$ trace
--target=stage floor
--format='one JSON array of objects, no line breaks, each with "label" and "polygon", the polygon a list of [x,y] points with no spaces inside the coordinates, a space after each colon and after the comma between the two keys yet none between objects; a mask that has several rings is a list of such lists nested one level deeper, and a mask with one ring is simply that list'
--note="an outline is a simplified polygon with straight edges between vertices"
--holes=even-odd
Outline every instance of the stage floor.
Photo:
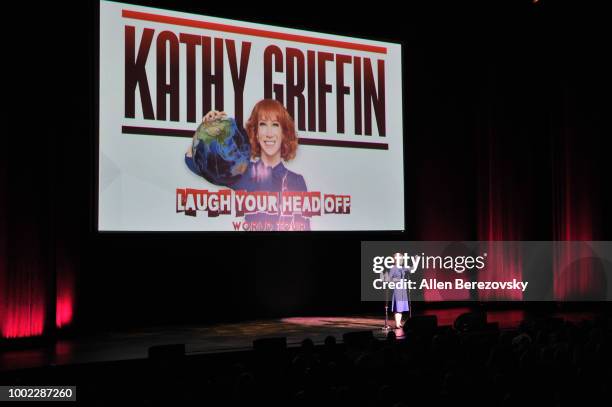
[{"label": "stage floor", "polygon": [[[304,338],[309,338],[319,345],[329,335],[335,336],[338,342],[342,342],[342,334],[349,332],[369,330],[378,338],[384,338],[387,332],[382,329],[384,325],[384,314],[378,316],[366,315],[311,317],[291,317],[279,319],[257,320],[226,324],[169,326],[117,331],[78,338],[57,340],[54,344],[23,349],[0,350],[0,371],[5,371],[53,365],[92,363],[147,358],[148,347],[167,344],[186,344],[186,354],[215,353],[250,349],[254,339],[269,337],[286,337],[288,346],[298,346]],[[524,311],[518,310],[487,311],[488,322],[498,322],[500,329],[514,329],[525,317]],[[451,308],[453,309],[425,310],[421,315],[436,315],[440,326],[450,326],[459,315],[470,310],[466,308]],[[568,320],[577,321],[591,317],[591,313],[565,313],[556,315]],[[403,335],[402,330],[393,330],[400,339]],[[389,324],[394,325],[391,313]]]}]

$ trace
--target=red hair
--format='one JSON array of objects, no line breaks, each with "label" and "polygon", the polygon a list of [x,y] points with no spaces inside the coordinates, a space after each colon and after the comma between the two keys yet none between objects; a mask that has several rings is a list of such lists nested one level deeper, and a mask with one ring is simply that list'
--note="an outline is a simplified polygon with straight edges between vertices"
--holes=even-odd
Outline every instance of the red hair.
[{"label": "red hair", "polygon": [[273,99],[263,99],[258,102],[254,106],[250,116],[246,123],[245,127],[251,146],[251,155],[253,159],[261,155],[261,148],[257,138],[258,123],[262,119],[277,120],[281,126],[283,133],[281,148],[281,156],[283,160],[288,161],[295,157],[298,144],[298,139],[293,119],[281,103]]}]

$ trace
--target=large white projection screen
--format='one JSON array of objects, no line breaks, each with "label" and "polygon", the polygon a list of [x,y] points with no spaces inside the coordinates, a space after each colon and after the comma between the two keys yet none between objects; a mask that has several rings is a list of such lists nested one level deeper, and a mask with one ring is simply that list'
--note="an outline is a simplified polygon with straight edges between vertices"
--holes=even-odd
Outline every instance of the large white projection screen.
[{"label": "large white projection screen", "polygon": [[[300,231],[404,230],[402,87],[401,45],[284,28],[104,1],[100,2],[98,230],[103,231]],[[205,114],[215,110],[226,114],[213,115],[202,125]]]}]

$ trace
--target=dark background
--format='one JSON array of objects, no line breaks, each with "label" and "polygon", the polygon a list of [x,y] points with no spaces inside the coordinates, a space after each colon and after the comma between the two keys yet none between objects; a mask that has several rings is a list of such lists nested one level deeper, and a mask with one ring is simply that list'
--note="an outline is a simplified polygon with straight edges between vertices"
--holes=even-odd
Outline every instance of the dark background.
[{"label": "dark background", "polygon": [[[19,27],[8,29],[4,37],[5,63],[9,69],[3,84],[5,101],[2,155],[2,217],[3,239],[8,276],[28,267],[41,267],[49,300],[55,288],[57,264],[69,263],[69,277],[74,279],[74,327],[99,330],[122,326],[231,320],[262,317],[371,311],[376,304],[361,304],[359,296],[359,257],[361,240],[610,240],[612,231],[609,212],[611,175],[609,168],[610,104],[609,22],[603,9],[581,1],[500,2],[408,2],[400,9],[380,2],[337,11],[317,2],[255,3],[160,1],[135,3],[188,12],[364,38],[402,42],[404,55],[405,232],[239,235],[195,233],[97,233],[95,228],[97,107],[97,2],[29,8]],[[55,305],[45,310],[53,322]],[[390,184],[388,199],[393,199],[395,186]]]}]

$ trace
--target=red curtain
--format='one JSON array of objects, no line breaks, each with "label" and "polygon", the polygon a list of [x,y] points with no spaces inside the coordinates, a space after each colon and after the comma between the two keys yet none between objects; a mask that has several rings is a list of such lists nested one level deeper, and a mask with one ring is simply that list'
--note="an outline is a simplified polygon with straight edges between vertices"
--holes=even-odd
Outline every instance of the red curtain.
[{"label": "red curtain", "polygon": [[596,266],[592,258],[593,254],[589,246],[578,242],[597,240],[600,235],[599,225],[600,211],[599,186],[596,182],[601,175],[596,173],[598,159],[598,133],[586,131],[578,137],[574,130],[576,117],[571,113],[573,109],[567,109],[565,126],[552,141],[555,154],[553,165],[553,239],[559,241],[574,241],[574,243],[556,246],[553,254],[554,296],[555,300],[577,300],[597,298],[599,292],[606,287],[605,278],[600,268]]},{"label": "red curtain", "polygon": [[[529,195],[531,186],[529,177],[522,178],[526,171],[522,167],[527,160],[521,146],[524,135],[507,131],[503,132],[490,128],[480,144],[479,167],[478,216],[478,240],[491,242],[500,241],[517,241],[523,239],[523,227],[526,219],[524,198]],[[522,256],[519,245],[505,245],[490,243],[486,249],[487,257],[485,270],[477,275],[477,281],[509,281],[513,279],[522,280]],[[479,300],[523,300],[523,293],[519,290],[478,290]]]},{"label": "red curtain", "polygon": [[[75,221],[69,221],[71,215],[60,210],[62,189],[58,188],[56,168],[62,161],[56,157],[57,147],[55,138],[48,136],[36,150],[28,145],[22,147],[18,141],[10,149],[2,144],[0,162],[0,337],[5,339],[37,336],[49,333],[57,327],[64,327],[73,320],[75,268],[74,263],[74,244],[67,238],[71,237],[74,242]],[[23,143],[31,139],[24,136]],[[4,145],[8,137],[3,137]]]},{"label": "red curtain", "polygon": [[73,319],[75,292],[75,257],[71,252],[72,245],[63,240],[58,240],[56,247],[56,327],[61,328],[71,323]]},{"label": "red curtain", "polygon": [[[47,272],[48,274],[47,253],[44,249],[45,239],[45,228],[41,223],[41,213],[40,201],[35,200],[36,183],[29,183],[29,177],[24,177],[23,182],[13,177],[18,167],[9,165],[7,149],[3,148],[1,186],[0,227],[0,335],[5,338],[14,338],[41,335],[44,329],[48,297]],[[22,174],[30,175],[26,168]],[[15,171],[9,175],[9,170]]]}]

